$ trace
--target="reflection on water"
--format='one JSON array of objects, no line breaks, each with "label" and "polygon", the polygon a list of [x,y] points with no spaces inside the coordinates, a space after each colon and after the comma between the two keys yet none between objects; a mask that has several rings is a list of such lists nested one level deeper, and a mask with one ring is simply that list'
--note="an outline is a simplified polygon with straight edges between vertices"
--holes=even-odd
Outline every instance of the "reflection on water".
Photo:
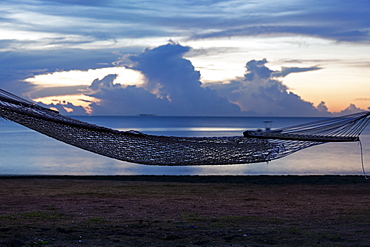
[{"label": "reflection on water", "polygon": [[[197,132],[239,132],[239,134],[245,130],[245,128],[237,128],[217,127],[179,127],[175,128],[171,127],[153,128],[148,127],[146,128],[135,128],[135,130],[146,133],[151,132],[161,132],[164,136],[166,132],[185,132],[189,133],[190,132],[194,132],[195,135],[196,133]],[[118,130],[123,131],[128,131],[132,129],[127,128],[118,128]]]},{"label": "reflection on water", "polygon": [[[0,121],[0,174],[29,175],[33,174],[54,175],[132,175],[136,174],[157,175],[256,175],[264,174],[273,175],[298,175],[351,174],[362,175],[359,145],[356,143],[331,143],[320,145],[303,150],[284,158],[268,163],[263,163],[239,165],[179,167],[155,166],[140,165],[116,160],[97,155],[65,144],[18,125],[9,121]],[[264,128],[264,121],[272,121],[272,128],[277,128],[294,125],[315,120],[306,118],[283,118],[209,117],[79,117],[80,120],[120,130],[129,130],[134,129],[149,134],[173,136],[240,136],[244,130]],[[361,138],[364,147],[365,167],[370,159],[370,132],[368,127]]]}]

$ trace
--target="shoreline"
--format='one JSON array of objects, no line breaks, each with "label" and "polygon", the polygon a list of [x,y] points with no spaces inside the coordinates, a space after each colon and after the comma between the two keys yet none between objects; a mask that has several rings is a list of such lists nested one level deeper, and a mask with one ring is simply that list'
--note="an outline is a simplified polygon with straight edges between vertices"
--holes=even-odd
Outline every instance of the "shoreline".
[{"label": "shoreline", "polygon": [[0,175],[0,180],[7,179],[49,179],[81,180],[95,180],[118,181],[154,182],[189,183],[224,183],[247,184],[278,184],[282,185],[297,184],[320,184],[324,185],[335,184],[355,184],[370,183],[370,180],[363,175],[244,175],[240,176],[228,175]]}]

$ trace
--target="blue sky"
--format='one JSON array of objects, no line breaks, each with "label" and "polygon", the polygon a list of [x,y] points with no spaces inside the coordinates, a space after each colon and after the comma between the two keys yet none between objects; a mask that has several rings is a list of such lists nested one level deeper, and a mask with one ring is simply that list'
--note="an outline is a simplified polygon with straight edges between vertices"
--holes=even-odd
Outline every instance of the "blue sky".
[{"label": "blue sky", "polygon": [[44,0],[10,1],[4,0],[0,8],[0,87],[10,91],[59,109],[63,113],[75,114],[118,115],[136,115],[142,113],[164,115],[279,115],[284,116],[311,115],[326,115],[364,110],[370,106],[370,17],[370,2],[366,0],[348,1],[344,0],[310,1],[250,1],[246,0],[224,1],[120,1],[108,0],[100,1]]}]

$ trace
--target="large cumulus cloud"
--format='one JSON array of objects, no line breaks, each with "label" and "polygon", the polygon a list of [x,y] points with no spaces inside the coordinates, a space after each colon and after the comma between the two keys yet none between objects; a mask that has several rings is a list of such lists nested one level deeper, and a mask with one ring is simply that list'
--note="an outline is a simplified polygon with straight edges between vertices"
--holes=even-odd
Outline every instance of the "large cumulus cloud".
[{"label": "large cumulus cloud", "polygon": [[222,83],[210,86],[211,88],[216,90],[219,94],[228,98],[230,102],[233,102],[239,105],[243,111],[252,112],[258,115],[281,116],[311,116],[328,115],[327,109],[323,101],[317,108],[311,103],[302,99],[301,97],[291,92],[289,92],[287,86],[282,83],[279,79],[291,73],[310,71],[319,69],[318,67],[302,68],[282,68],[281,71],[274,71],[266,67],[267,59],[261,60],[251,60],[246,65],[246,72],[244,77],[234,80],[226,84]]},{"label": "large cumulus cloud", "polygon": [[101,80],[94,81],[90,88],[93,92],[88,95],[98,98],[100,103],[93,103],[91,106],[94,114],[101,115],[128,115],[147,114],[192,116],[212,116],[216,115],[233,116],[242,114],[240,108],[223,97],[219,96],[215,91],[209,88],[203,88],[200,79],[200,74],[189,61],[182,56],[191,49],[174,43],[170,43],[153,49],[146,49],[143,53],[136,55],[126,56],[123,62],[127,67],[141,72],[146,77],[146,83],[139,86],[125,86],[118,84],[114,84],[114,76],[109,76]]}]

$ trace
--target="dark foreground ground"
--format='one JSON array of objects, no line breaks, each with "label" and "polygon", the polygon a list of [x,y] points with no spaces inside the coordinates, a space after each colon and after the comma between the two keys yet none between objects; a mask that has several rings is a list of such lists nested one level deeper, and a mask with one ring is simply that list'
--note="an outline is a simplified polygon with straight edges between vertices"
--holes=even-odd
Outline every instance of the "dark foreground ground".
[{"label": "dark foreground ground", "polygon": [[310,176],[306,177],[286,176],[244,176],[240,177],[226,176],[144,176],[80,177],[36,176],[12,177],[0,177],[0,246],[239,246],[370,246],[370,181],[360,176]]}]

